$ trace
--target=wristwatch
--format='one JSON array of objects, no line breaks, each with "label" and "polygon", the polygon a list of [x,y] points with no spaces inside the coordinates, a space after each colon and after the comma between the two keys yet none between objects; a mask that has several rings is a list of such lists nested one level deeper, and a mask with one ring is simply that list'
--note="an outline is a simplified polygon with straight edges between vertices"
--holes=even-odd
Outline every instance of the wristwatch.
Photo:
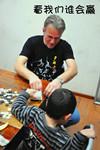
[{"label": "wristwatch", "polygon": [[64,80],[58,77],[57,78],[62,85],[64,82]]}]

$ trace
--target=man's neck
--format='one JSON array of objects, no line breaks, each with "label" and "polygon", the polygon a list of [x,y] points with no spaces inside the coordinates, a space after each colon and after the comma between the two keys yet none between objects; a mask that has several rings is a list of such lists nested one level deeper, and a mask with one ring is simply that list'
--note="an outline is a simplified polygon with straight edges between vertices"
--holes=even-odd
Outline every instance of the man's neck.
[{"label": "man's neck", "polygon": [[48,126],[53,128],[57,126],[58,123],[57,120],[55,120],[51,118],[46,114],[45,113],[46,122]]}]

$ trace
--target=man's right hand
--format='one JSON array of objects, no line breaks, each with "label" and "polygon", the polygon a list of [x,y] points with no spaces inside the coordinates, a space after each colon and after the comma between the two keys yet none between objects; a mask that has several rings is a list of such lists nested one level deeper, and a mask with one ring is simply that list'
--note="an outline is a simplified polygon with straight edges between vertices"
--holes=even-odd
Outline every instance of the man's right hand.
[{"label": "man's right hand", "polygon": [[29,80],[30,87],[33,89],[37,90],[42,91],[42,81],[36,76],[32,77],[32,75]]}]

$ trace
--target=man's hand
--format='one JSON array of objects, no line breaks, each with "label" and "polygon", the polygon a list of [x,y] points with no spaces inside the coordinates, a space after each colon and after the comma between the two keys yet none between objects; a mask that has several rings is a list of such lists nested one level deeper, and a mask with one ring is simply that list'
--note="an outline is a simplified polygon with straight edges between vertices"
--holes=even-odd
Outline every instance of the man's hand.
[{"label": "man's hand", "polygon": [[42,91],[42,81],[36,76],[32,77],[31,75],[29,82],[31,88],[37,90]]},{"label": "man's hand", "polygon": [[60,83],[58,79],[54,79],[53,81],[48,84],[44,92],[44,93],[48,98],[50,96],[52,92],[56,89],[61,88],[62,84]]},{"label": "man's hand", "polygon": [[81,133],[89,138],[95,138],[96,137],[95,130],[93,129],[84,129],[80,131]]}]

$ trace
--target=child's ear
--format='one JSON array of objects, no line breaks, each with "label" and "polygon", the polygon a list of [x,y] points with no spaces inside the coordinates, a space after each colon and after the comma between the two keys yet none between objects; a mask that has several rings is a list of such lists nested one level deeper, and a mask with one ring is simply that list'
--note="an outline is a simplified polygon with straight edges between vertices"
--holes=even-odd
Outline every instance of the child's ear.
[{"label": "child's ear", "polygon": [[72,114],[71,113],[69,114],[64,116],[64,120],[69,120]]}]

